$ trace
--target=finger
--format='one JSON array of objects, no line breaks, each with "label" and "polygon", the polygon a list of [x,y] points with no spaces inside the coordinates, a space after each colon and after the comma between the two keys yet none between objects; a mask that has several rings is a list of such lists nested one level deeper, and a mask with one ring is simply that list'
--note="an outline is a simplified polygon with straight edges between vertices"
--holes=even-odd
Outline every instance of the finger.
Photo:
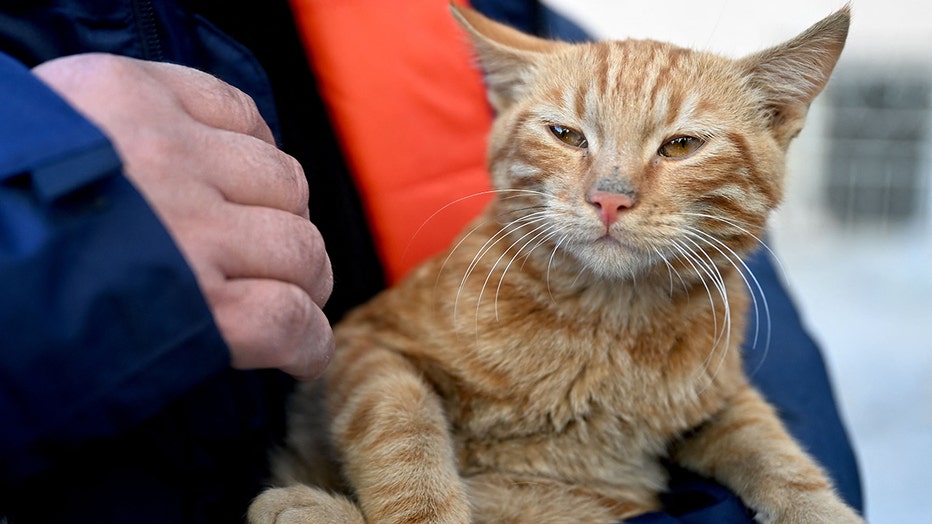
[{"label": "finger", "polygon": [[139,61],[143,68],[157,81],[170,88],[184,108],[193,118],[211,127],[247,134],[260,139],[275,146],[275,139],[269,127],[259,112],[254,100],[248,95],[227,83],[209,74],[190,68],[174,64]]},{"label": "finger", "polygon": [[209,182],[217,188],[226,200],[234,203],[280,209],[305,218],[309,218],[308,205],[308,184],[302,167],[295,159],[273,146],[249,136],[230,132],[203,133],[197,146],[204,151],[211,151],[211,155],[201,155],[200,159],[205,163],[206,172],[219,174],[210,178]]},{"label": "finger", "polygon": [[301,380],[315,379],[324,371],[333,353],[334,341],[331,326],[323,313],[300,288],[284,283],[266,280],[242,279],[228,281],[219,292],[213,294],[217,301],[212,306],[217,324],[231,351],[231,365],[238,369],[255,369],[278,368]]},{"label": "finger", "polygon": [[323,307],[330,296],[333,284],[332,270],[322,237],[317,229],[311,222],[291,214],[259,207],[236,206],[226,212],[230,216],[221,222],[227,225],[217,238],[204,240],[216,242],[221,250],[216,253],[216,263],[226,277],[232,279],[253,278],[278,280],[296,285],[308,295],[318,307]]}]

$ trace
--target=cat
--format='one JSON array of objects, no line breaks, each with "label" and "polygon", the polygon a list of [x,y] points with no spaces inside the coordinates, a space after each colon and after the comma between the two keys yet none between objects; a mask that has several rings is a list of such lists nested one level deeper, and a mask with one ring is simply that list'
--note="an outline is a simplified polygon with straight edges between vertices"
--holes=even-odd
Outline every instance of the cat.
[{"label": "cat", "polygon": [[[664,459],[716,479],[737,493],[761,523],[858,523],[863,519],[841,501],[823,470],[796,444],[741,369],[740,343],[751,304],[740,258],[758,247],[768,214],[781,200],[787,147],[801,129],[809,106],[828,80],[846,40],[850,16],[847,6],[782,45],[736,60],[653,41],[633,40],[572,44],[529,36],[464,7],[450,6],[476,48],[496,117],[489,137],[488,162],[496,196],[485,212],[444,253],[424,263],[400,284],[355,310],[335,328],[338,349],[323,382],[307,386],[296,398],[288,449],[278,457],[276,468],[283,487],[266,490],[250,507],[251,523],[612,523],[657,509],[667,478]],[[339,466],[326,468],[328,445]]]}]

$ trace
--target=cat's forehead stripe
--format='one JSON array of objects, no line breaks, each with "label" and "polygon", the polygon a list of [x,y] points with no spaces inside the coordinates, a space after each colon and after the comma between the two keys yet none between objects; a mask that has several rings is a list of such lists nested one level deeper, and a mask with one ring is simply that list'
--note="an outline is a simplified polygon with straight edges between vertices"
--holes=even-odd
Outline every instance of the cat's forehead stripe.
[{"label": "cat's forehead stripe", "polygon": [[683,64],[691,55],[689,51],[658,42],[628,40],[597,43],[577,49],[580,54],[569,58],[575,64],[579,76],[575,82],[561,83],[555,96],[566,108],[585,121],[598,125],[606,120],[599,117],[599,111],[609,109],[615,116],[622,115],[632,124],[631,119],[640,118],[639,127],[662,125],[668,127],[682,126],[684,121],[695,115],[703,102],[696,93],[684,97],[684,89],[676,81]]}]

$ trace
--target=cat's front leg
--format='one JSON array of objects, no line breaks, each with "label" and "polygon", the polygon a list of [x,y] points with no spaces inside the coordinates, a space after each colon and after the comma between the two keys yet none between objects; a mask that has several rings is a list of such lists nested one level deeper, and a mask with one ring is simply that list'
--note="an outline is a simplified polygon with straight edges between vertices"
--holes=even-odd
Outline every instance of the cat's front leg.
[{"label": "cat's front leg", "polygon": [[330,389],[329,408],[333,417],[332,436],[343,464],[343,471],[368,524],[388,524],[397,523],[466,524],[472,521],[465,486],[459,475],[447,420],[439,396],[408,359],[396,353],[356,341],[351,346],[342,348],[342,358],[335,362],[333,380],[342,381]]},{"label": "cat's front leg", "polygon": [[699,473],[714,478],[735,492],[756,514],[755,519],[762,524],[860,524],[865,521],[838,497],[830,481],[822,470],[801,448],[786,431],[770,405],[753,388],[747,387],[737,395],[723,411],[680,444],[674,451],[673,458],[681,464]]}]

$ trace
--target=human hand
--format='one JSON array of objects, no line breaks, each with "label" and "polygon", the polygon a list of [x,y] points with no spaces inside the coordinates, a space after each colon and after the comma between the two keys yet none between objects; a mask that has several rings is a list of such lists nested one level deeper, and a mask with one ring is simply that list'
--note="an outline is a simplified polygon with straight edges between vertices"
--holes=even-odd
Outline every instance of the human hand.
[{"label": "human hand", "polygon": [[274,138],[250,97],[212,76],[185,67],[101,54],[85,54],[56,59],[36,67],[33,72],[106,133],[124,161],[124,172],[145,197],[171,233],[192,269],[230,351],[234,368],[279,368],[300,379],[313,379],[325,369],[333,350],[333,334],[321,309],[332,291],[332,272],[322,238],[308,218],[308,189],[301,165],[275,147]]}]

